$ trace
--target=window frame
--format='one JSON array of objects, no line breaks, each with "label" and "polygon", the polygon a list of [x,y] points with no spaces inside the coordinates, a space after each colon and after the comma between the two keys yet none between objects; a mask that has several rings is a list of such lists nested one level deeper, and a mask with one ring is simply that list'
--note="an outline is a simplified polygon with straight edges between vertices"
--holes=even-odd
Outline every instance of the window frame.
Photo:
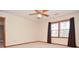
[{"label": "window frame", "polygon": [[[55,36],[51,36],[51,38],[69,38],[67,37],[61,37],[60,34],[60,23],[62,22],[66,22],[70,20],[68,19],[66,20],[64,20],[55,22],[51,22],[51,25],[57,23],[58,23],[58,36],[57,37]],[[52,30],[51,29],[51,31],[52,31]]]}]

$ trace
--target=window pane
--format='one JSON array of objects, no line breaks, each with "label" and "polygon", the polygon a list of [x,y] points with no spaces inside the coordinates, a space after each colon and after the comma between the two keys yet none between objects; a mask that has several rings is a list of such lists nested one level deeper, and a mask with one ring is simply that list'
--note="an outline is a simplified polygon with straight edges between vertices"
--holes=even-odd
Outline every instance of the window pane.
[{"label": "window pane", "polygon": [[58,30],[58,23],[54,23],[56,24],[51,24],[51,30]]},{"label": "window pane", "polygon": [[69,33],[69,28],[70,24],[69,21],[65,21],[67,22],[61,22],[60,25],[60,37],[68,37]]},{"label": "window pane", "polygon": [[58,37],[58,23],[54,23],[56,24],[51,24],[51,36],[54,37]]},{"label": "window pane", "polygon": [[51,36],[54,37],[58,37],[58,30],[55,30],[51,31]]},{"label": "window pane", "polygon": [[65,21],[67,22],[60,22],[60,29],[69,29],[69,23],[70,25],[69,21]]},{"label": "window pane", "polygon": [[61,30],[60,33],[60,37],[68,37],[69,33],[69,30]]}]

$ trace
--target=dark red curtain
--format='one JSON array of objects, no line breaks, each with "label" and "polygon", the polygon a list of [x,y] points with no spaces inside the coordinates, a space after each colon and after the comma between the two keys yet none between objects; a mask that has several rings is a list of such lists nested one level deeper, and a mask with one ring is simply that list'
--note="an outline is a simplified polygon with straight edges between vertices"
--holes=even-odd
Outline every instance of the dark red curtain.
[{"label": "dark red curtain", "polygon": [[47,43],[51,43],[51,22],[49,22],[48,25],[48,34]]},{"label": "dark red curtain", "polygon": [[71,47],[76,47],[76,43],[75,32],[75,28],[74,17],[73,17],[71,18],[70,19],[70,27],[68,40],[68,46]]}]

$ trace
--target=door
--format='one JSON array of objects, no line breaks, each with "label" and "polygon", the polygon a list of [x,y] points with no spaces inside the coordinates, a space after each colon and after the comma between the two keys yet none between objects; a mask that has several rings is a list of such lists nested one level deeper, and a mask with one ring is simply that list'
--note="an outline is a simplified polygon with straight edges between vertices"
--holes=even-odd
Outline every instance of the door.
[{"label": "door", "polygon": [[2,25],[0,25],[0,47],[2,47],[4,42],[3,43],[4,37],[4,26]]},{"label": "door", "polygon": [[5,20],[4,22],[5,18],[1,17],[0,18],[0,48],[5,46],[5,33],[4,29],[5,25],[4,26],[5,22]]}]

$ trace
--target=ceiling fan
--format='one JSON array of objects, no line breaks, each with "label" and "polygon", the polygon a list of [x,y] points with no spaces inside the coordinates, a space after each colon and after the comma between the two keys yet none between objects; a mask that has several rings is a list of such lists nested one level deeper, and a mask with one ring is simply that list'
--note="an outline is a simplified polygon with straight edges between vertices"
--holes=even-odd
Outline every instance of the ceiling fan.
[{"label": "ceiling fan", "polygon": [[49,15],[48,14],[48,10],[34,10],[35,13],[29,14],[30,15],[37,15],[38,20],[39,19],[44,16],[48,17]]}]

